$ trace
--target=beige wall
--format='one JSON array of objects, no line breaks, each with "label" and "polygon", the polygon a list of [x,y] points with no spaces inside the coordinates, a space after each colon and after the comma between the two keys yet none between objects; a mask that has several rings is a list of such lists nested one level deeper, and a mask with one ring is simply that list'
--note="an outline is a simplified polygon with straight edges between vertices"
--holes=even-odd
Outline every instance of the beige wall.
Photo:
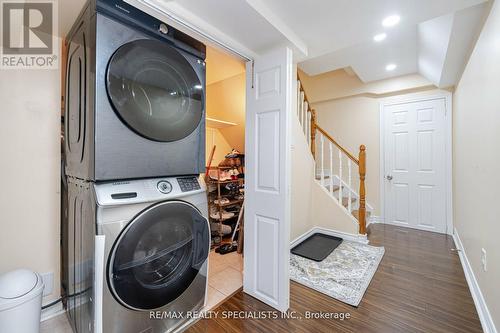
[{"label": "beige wall", "polygon": [[206,82],[207,86],[245,72],[245,62],[236,57],[225,52],[219,49],[209,46],[207,46],[206,51]]},{"label": "beige wall", "polygon": [[[499,215],[496,209],[500,195],[500,175],[499,171],[500,159],[500,41],[500,3],[496,1],[454,94],[453,151],[453,164],[454,168],[453,187],[454,225],[463,243],[468,258],[494,321],[498,330],[500,323],[500,252],[498,242]],[[487,250],[487,272],[483,271],[481,263],[481,248]]]},{"label": "beige wall", "polygon": [[[0,114],[0,171],[2,187],[0,194],[0,274],[19,268],[26,268],[42,273],[54,272],[53,293],[44,297],[43,304],[60,297],[60,125],[60,70],[0,70],[0,99],[1,103]],[[86,1],[82,0],[59,1],[59,36],[65,36],[80,12]]]},{"label": "beige wall", "polygon": [[292,205],[291,224],[291,232],[290,239],[292,241],[304,234],[314,227],[319,227],[351,234],[357,234],[358,228],[356,221],[350,216],[346,214],[343,208],[337,203],[330,196],[315,179],[314,162],[312,155],[297,117],[294,116],[292,120],[292,173],[291,196]]},{"label": "beige wall", "polygon": [[235,123],[238,125],[220,129],[220,132],[231,146],[241,152],[245,152],[245,97],[246,91],[245,72],[215,83],[208,85],[206,94],[207,104],[207,116],[211,118]]},{"label": "beige wall", "polygon": [[54,272],[53,294],[43,301],[59,297],[60,275],[59,243],[60,217],[59,212],[60,196],[60,72],[56,70],[0,70],[0,99],[2,106],[0,110],[0,153],[1,158],[0,169],[1,181],[0,202],[0,274],[14,269],[25,268],[43,273]]},{"label": "beige wall", "polygon": [[380,162],[379,153],[379,101],[378,99],[363,97],[354,97],[352,98],[344,99],[316,104],[313,105],[317,112],[318,122],[321,126],[341,144],[356,156],[358,155],[360,145],[363,144],[367,147],[367,164],[366,187],[368,202],[375,210],[374,215],[380,215],[379,174],[379,166]]},{"label": "beige wall", "polygon": [[297,117],[294,116],[292,120],[292,146],[291,159],[292,163],[291,202],[291,231],[290,240],[292,241],[309,230],[313,227],[312,215],[312,208],[313,198],[312,194],[313,186],[312,181],[314,178],[314,162]]},{"label": "beige wall", "polygon": [[[352,234],[357,234],[357,223],[348,215],[343,210],[330,196],[315,179],[315,163],[305,136],[297,115],[293,114],[291,122],[292,150],[291,158],[292,164],[291,203],[291,229],[290,240],[293,241],[314,227],[320,227]],[[294,98],[292,110],[296,110],[296,98]],[[296,74],[296,66],[294,66],[294,74]],[[295,84],[293,91],[297,91]]]},{"label": "beige wall", "polygon": [[216,150],[215,150],[211,166],[216,166],[225,159],[226,154],[231,151],[232,147],[224,137],[219,129],[207,127],[206,130],[206,160],[208,165],[209,160],[211,152],[214,146],[216,146]]}]

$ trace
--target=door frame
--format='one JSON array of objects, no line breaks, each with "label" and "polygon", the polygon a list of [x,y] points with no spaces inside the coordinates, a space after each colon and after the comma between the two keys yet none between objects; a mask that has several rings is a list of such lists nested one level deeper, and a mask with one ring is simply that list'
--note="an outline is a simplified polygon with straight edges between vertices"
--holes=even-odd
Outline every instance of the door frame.
[{"label": "door frame", "polygon": [[409,95],[386,98],[380,102],[379,115],[380,128],[379,141],[380,146],[379,165],[380,210],[381,212],[381,221],[385,224],[392,224],[386,221],[385,202],[386,202],[385,195],[385,115],[384,111],[385,107],[393,105],[410,103],[441,99],[445,99],[445,197],[446,207],[445,211],[446,215],[446,234],[453,235],[453,227],[452,176],[452,151],[453,147],[452,144],[453,104],[451,91],[440,90],[426,95]]}]

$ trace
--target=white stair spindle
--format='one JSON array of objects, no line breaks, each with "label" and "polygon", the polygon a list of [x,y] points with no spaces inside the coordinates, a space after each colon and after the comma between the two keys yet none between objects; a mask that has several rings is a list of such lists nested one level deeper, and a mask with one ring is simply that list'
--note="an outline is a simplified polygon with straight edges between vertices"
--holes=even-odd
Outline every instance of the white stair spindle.
[{"label": "white stair spindle", "polygon": [[300,98],[301,102],[300,104],[300,108],[299,112],[300,112],[299,116],[299,120],[302,127],[303,125],[303,116],[304,102],[305,96],[303,91],[301,91],[301,95]]},{"label": "white stair spindle", "polygon": [[307,111],[306,122],[306,135],[307,145],[310,149],[311,147],[311,112]]},{"label": "white stair spindle", "polygon": [[322,133],[320,137],[321,155],[321,186],[325,186],[325,182],[324,177],[325,179],[324,164],[324,136]]},{"label": "white stair spindle", "polygon": [[307,119],[308,103],[306,100],[304,103],[303,121],[304,122],[302,122],[304,134],[306,134],[307,130]]},{"label": "white stair spindle", "polygon": [[333,197],[333,145],[331,141],[329,141],[329,149],[330,167],[330,175],[329,173],[330,181],[330,193]]},{"label": "white stair spindle", "polygon": [[300,112],[300,106],[301,100],[300,102],[301,90],[300,92],[301,85],[300,80],[297,80],[297,106],[296,104],[297,110],[296,109],[298,118],[300,115],[299,110]]},{"label": "white stair spindle", "polygon": [[339,148],[339,155],[338,153],[339,159],[339,203],[342,204],[343,204],[342,185],[342,152]]},{"label": "white stair spindle", "polygon": [[352,202],[351,204],[352,193],[351,188],[352,190],[352,174],[351,169],[352,165],[351,163],[351,159],[348,159],[348,210],[350,214],[352,211]]}]

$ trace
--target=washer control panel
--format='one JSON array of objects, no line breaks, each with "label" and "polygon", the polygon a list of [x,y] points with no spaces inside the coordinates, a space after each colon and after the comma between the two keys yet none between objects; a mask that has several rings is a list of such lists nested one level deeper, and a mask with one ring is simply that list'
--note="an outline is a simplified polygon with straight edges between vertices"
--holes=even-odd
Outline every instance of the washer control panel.
[{"label": "washer control panel", "polygon": [[158,191],[159,191],[164,194],[168,194],[171,193],[173,188],[171,183],[169,181],[163,180],[158,182],[157,187]]},{"label": "washer control panel", "polygon": [[202,179],[195,176],[184,176],[176,178],[172,177],[134,180],[128,180],[93,184],[96,196],[97,202],[100,206],[109,206],[165,200],[170,200],[187,196],[199,194],[206,198],[205,192],[206,187]]},{"label": "washer control panel", "polygon": [[181,178],[177,178],[177,181],[179,185],[182,192],[187,192],[196,190],[200,190],[201,188],[199,183],[197,177],[183,177]]}]

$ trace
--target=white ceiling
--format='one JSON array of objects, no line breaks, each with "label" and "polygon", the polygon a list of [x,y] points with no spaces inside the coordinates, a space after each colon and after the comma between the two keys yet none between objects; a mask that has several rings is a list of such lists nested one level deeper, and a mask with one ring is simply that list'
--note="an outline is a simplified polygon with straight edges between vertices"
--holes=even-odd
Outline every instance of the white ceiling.
[{"label": "white ceiling", "polygon": [[[419,72],[422,32],[429,40],[439,36],[438,52],[446,54],[453,31],[420,30],[421,25],[448,16],[451,23],[457,14],[471,11],[477,13],[477,8],[483,9],[488,6],[476,6],[487,1],[483,0],[366,0],[361,3],[347,0],[321,1],[317,13],[312,6],[308,9],[301,1],[291,0],[275,0],[268,3],[277,11],[296,6],[295,10],[284,11],[285,21],[297,20],[296,33],[307,43],[309,52],[300,66],[308,75],[315,75],[345,67],[350,65],[363,82],[369,82],[401,75]],[[481,19],[481,14],[473,19],[453,27],[464,32],[463,39],[471,42],[467,30],[472,34]],[[402,18],[399,24],[390,28],[383,27],[381,23],[384,18],[396,14]],[[383,32],[387,34],[387,39],[379,43],[373,42],[373,35]],[[385,71],[385,66],[390,63],[396,64],[397,68],[391,72]],[[309,19],[298,21],[298,13]],[[308,20],[321,23],[308,25]],[[462,48],[468,48],[472,45],[463,43]],[[441,81],[429,79],[437,85]],[[453,67],[453,71],[460,70]]]},{"label": "white ceiling", "polygon": [[[309,75],[315,75],[350,66],[363,82],[368,82],[413,73],[420,73],[438,86],[453,85],[460,74],[471,48],[475,42],[485,14],[490,7],[487,0],[318,0],[310,1],[294,0],[124,0],[151,14],[167,21],[173,17],[189,22],[201,35],[196,36],[209,45],[213,39],[221,40],[234,50],[250,58],[278,45],[290,45],[294,50],[295,59],[299,62],[299,67]],[[384,28],[381,23],[384,18],[395,13],[401,17],[400,23],[393,28]],[[68,11],[71,15],[83,0],[63,0],[59,3],[75,3]],[[373,36],[381,32],[387,33],[387,39],[379,43],[373,42]],[[396,64],[397,68],[390,72],[384,69],[388,63]]]},{"label": "white ceiling", "polygon": [[[483,16],[489,7],[484,0],[318,0],[312,1],[292,0],[127,0],[151,3],[186,20],[215,37],[225,41],[247,54],[255,56],[274,46],[287,44],[292,46],[300,68],[311,76],[350,66],[363,82],[368,82],[413,73],[420,73],[437,85],[454,84],[453,79],[459,77],[468,54],[475,41]],[[402,18],[399,24],[390,28],[383,27],[381,23],[385,17],[397,14]],[[374,43],[373,36],[384,31],[388,36],[383,42]],[[385,66],[390,63],[397,64],[397,69],[386,72]],[[453,51],[451,58],[448,50]],[[433,53],[441,55],[436,57]]]}]

